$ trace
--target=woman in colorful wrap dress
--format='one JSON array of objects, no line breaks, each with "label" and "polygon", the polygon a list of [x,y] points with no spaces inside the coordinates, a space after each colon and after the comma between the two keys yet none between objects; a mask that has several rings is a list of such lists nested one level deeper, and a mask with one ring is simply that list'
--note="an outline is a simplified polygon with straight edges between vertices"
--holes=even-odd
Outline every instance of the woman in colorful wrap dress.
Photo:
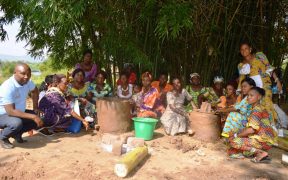
[{"label": "woman in colorful wrap dress", "polygon": [[[43,115],[44,126],[46,127],[53,128],[51,129],[58,131],[56,132],[63,131],[64,131],[70,126],[71,122],[71,116],[82,122],[86,129],[88,128],[88,123],[80,116],[75,113],[72,109],[69,103],[66,101],[64,92],[65,93],[66,92],[68,83],[66,76],[62,75],[54,75],[53,80],[53,85],[56,87],[50,87],[52,88],[48,89],[44,97],[40,100],[39,105],[39,109],[43,112],[44,116]],[[44,134],[48,132],[47,131],[45,132],[44,130]]]},{"label": "woman in colorful wrap dress", "polygon": [[247,100],[252,107],[252,109],[247,119],[248,121],[244,129],[237,133],[231,134],[229,140],[230,150],[229,148],[228,153],[231,158],[244,158],[244,156],[254,156],[254,158],[250,160],[255,163],[269,163],[271,160],[269,156],[267,151],[271,148],[275,141],[278,134],[273,130],[271,123],[269,119],[269,115],[264,106],[260,104],[261,99],[265,97],[265,90],[258,87],[254,87],[250,89]]},{"label": "woman in colorful wrap dress", "polygon": [[229,114],[224,125],[224,127],[221,135],[228,138],[231,133],[231,132],[235,133],[244,128],[247,122],[247,115],[250,113],[251,109],[251,105],[248,104],[247,99],[247,95],[249,91],[251,88],[256,86],[254,80],[250,78],[245,78],[241,83],[241,90],[242,94],[238,97],[237,101],[234,107],[230,107],[221,109],[218,110],[219,113],[229,113]]},{"label": "woman in colorful wrap dress", "polygon": [[90,82],[85,82],[85,74],[84,70],[80,69],[75,69],[72,74],[73,81],[68,85],[67,95],[69,96],[71,101],[75,103],[75,100],[78,100],[79,102],[80,115],[90,122],[92,122],[97,123],[95,122],[96,116],[96,110],[95,105],[90,102],[87,98],[88,94],[88,92],[92,90],[92,88],[90,84]]},{"label": "woman in colorful wrap dress", "polygon": [[139,102],[135,104],[139,104],[139,109],[137,115],[137,117],[148,117],[155,118],[159,117],[159,114],[157,114],[156,109],[156,104],[158,100],[159,96],[157,89],[151,86],[152,79],[152,75],[148,72],[144,72],[141,77],[142,79],[142,86],[143,84],[142,91],[139,93],[141,94],[139,100],[141,102]]},{"label": "woman in colorful wrap dress", "polygon": [[[259,52],[255,53],[254,54],[253,49],[250,43],[245,42],[240,45],[240,52],[243,58],[243,62],[239,63],[238,68],[240,76],[239,80],[241,81],[247,75],[255,81],[257,87],[263,88],[265,91],[265,97],[261,103],[266,109],[269,113],[270,115],[270,119],[274,124],[277,117],[277,115],[274,109],[273,103],[272,100],[272,94],[271,79],[270,77],[273,70],[266,56],[263,52]],[[240,86],[239,84],[238,88],[238,90]]]},{"label": "woman in colorful wrap dress", "polygon": [[94,104],[96,104],[97,99],[100,98],[107,97],[111,97],[113,95],[111,86],[106,82],[106,76],[107,78],[106,72],[102,71],[99,71],[96,76],[96,84],[92,83],[91,82],[91,87],[88,93],[87,99]]}]

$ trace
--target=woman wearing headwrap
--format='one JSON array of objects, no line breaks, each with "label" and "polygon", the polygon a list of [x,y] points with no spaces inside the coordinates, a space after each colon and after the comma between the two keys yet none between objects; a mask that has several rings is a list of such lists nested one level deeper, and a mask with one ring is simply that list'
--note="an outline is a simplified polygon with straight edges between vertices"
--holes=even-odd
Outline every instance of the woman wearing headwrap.
[{"label": "woman wearing headwrap", "polygon": [[139,104],[139,110],[137,114],[138,117],[149,117],[156,118],[157,116],[157,112],[155,111],[156,107],[155,106],[159,96],[158,90],[155,88],[151,86],[152,79],[152,75],[148,72],[144,72],[141,77],[142,81],[142,85],[143,85],[139,100],[141,101],[135,104]]},{"label": "woman wearing headwrap", "polygon": [[198,97],[199,99],[199,105],[203,104],[201,103],[205,101],[206,101],[211,104],[212,107],[216,107],[219,102],[220,104],[220,97],[224,95],[224,90],[223,85],[224,81],[223,77],[219,76],[216,76],[213,81],[214,83],[214,85],[212,87],[208,88],[206,88],[204,93],[203,93]]},{"label": "woman wearing headwrap", "polygon": [[[70,104],[66,101],[64,92],[65,93],[67,91],[67,87],[68,83],[67,79],[65,75],[54,75],[53,78],[53,85],[56,87],[50,87],[52,88],[48,89],[44,97],[40,100],[39,104],[39,108],[43,113],[44,114],[43,119],[45,127],[51,128],[55,131],[59,132],[64,131],[70,126],[71,122],[71,117],[73,117],[78,120],[82,122],[86,129],[87,131],[88,127],[88,122],[84,120],[84,118],[80,116],[71,108]],[[45,135],[50,135],[46,128],[45,128],[40,132]]]},{"label": "woman wearing headwrap", "polygon": [[206,88],[201,85],[200,80],[200,75],[197,73],[191,73],[190,76],[190,82],[191,84],[186,86],[187,91],[192,97],[191,105],[190,102],[186,108],[186,109],[188,112],[195,108],[199,108],[198,96],[203,93],[206,92]]}]

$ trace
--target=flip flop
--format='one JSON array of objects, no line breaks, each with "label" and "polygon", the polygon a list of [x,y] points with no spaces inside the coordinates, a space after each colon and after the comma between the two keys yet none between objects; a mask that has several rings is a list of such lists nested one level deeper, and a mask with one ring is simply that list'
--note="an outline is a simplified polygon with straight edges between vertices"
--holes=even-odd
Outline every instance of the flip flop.
[{"label": "flip flop", "polygon": [[266,156],[260,160],[257,160],[256,157],[252,159],[251,158],[251,162],[256,163],[262,163],[267,164],[271,163],[271,159],[272,160],[268,155]]}]

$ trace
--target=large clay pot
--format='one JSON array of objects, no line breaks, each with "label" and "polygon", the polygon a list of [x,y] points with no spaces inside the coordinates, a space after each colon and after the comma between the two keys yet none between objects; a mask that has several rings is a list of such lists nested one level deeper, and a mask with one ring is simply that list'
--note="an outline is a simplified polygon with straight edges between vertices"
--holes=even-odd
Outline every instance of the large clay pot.
[{"label": "large clay pot", "polygon": [[214,142],[220,139],[221,129],[221,120],[219,116],[211,113],[207,113],[192,111],[189,116],[190,124],[191,127],[194,132],[195,132],[194,137],[197,139],[208,142]]},{"label": "large clay pot", "polygon": [[112,133],[117,134],[126,132],[131,130],[131,127],[132,121],[130,117],[130,109],[131,109],[129,101],[125,100],[122,100],[118,98],[100,98],[102,99],[97,99],[96,105],[97,113],[98,123],[100,127],[100,132],[105,133]]}]

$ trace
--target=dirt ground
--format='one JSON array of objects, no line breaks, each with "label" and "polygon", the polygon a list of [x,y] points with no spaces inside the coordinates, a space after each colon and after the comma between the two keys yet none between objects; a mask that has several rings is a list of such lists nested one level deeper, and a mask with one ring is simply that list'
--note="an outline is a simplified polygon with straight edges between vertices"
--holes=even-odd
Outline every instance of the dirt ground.
[{"label": "dirt ground", "polygon": [[[0,179],[101,179],[120,179],[114,174],[113,169],[115,164],[120,158],[102,150],[100,145],[101,141],[100,133],[96,134],[92,132],[82,132],[78,134],[60,134],[50,137],[46,137],[36,134],[31,137],[24,137],[30,142],[23,144],[13,143],[17,146],[11,150],[0,149]],[[252,164],[249,159],[237,160],[229,160],[226,155],[225,146],[220,142],[214,144],[201,142],[185,135],[177,137],[182,140],[182,145],[179,141],[175,144],[171,137],[164,135],[163,130],[159,129],[156,131],[154,140],[147,142],[149,148],[150,154],[136,169],[132,171],[126,179],[165,179],[169,180],[196,179],[275,179],[287,179],[288,175],[288,167],[281,164],[281,156],[284,151],[274,148],[270,152],[273,159],[271,164]]]}]

